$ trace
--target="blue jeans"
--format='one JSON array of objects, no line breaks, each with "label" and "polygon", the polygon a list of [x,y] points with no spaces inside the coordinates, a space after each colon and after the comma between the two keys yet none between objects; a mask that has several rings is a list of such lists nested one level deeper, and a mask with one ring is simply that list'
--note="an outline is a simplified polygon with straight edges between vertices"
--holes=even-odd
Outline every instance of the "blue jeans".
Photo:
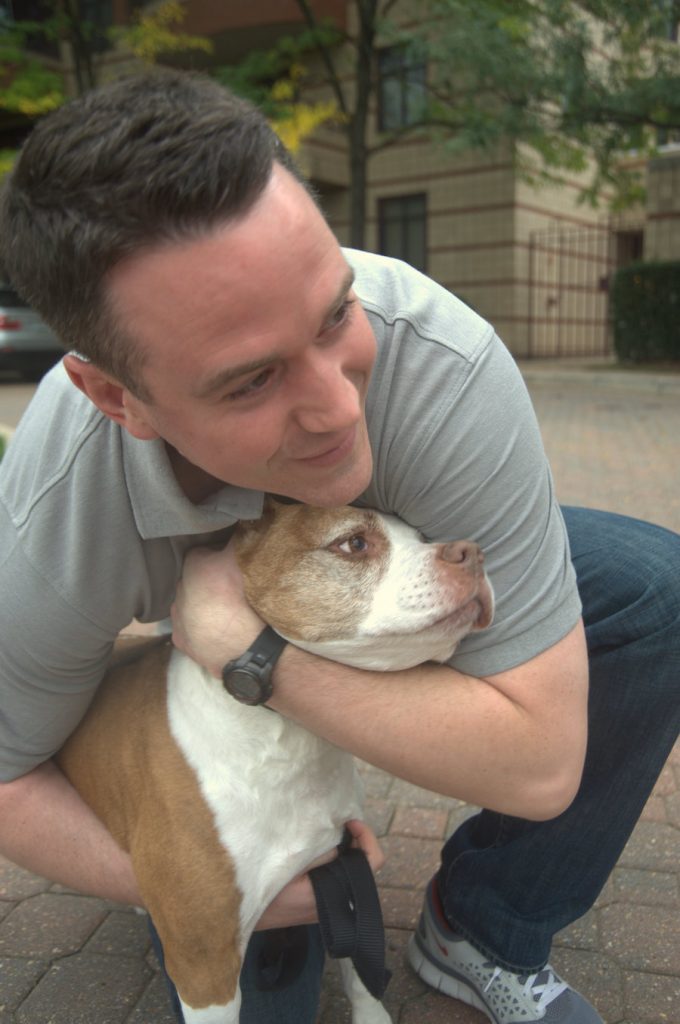
[{"label": "blue jeans", "polygon": [[[305,968],[291,984],[277,991],[263,991],[258,985],[260,971],[258,962],[264,933],[255,933],[250,941],[240,978],[242,997],[240,1024],[314,1024],[317,1018],[324,958],[324,952],[318,927],[311,926],[306,929],[308,934],[308,948]],[[165,972],[163,952],[159,938],[152,921],[148,920],[153,947],[165,976],[169,991],[171,1004],[178,1022],[184,1022],[180,1003],[173,983]]]},{"label": "blue jeans", "polygon": [[451,925],[498,965],[525,973],[542,967],[548,959],[553,935],[590,909],[624,848],[680,730],[680,536],[649,524],[611,514],[567,507],[564,511],[583,606],[590,667],[589,736],[585,769],[578,795],[567,811],[551,821],[531,822],[484,811],[462,825],[444,847],[438,881],[445,913]]}]

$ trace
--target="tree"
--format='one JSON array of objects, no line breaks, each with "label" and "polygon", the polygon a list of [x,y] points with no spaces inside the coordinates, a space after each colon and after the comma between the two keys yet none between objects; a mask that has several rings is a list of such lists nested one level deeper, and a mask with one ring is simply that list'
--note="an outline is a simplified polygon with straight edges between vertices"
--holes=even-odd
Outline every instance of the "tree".
[{"label": "tree", "polygon": [[288,149],[293,153],[297,152],[303,140],[321,124],[339,119],[339,110],[335,101],[302,102],[301,96],[307,76],[304,59],[322,42],[333,45],[339,38],[337,31],[332,27],[322,27],[295,37],[283,37],[272,49],[251,51],[237,64],[212,68],[212,74],[219,82],[257,105],[266,115]]},{"label": "tree", "polygon": [[[64,41],[72,54],[76,90],[79,94],[96,85],[96,55],[110,42],[119,45],[143,63],[152,64],[170,56],[176,58],[193,51],[211,54],[214,46],[207,37],[190,35],[180,31],[187,11],[177,0],[167,0],[149,12],[142,9],[133,13],[128,25],[106,28],[84,17],[81,0],[44,0],[45,18],[38,22],[0,23],[0,61],[5,74],[0,76],[0,106],[33,120],[62,104],[66,99],[63,76],[48,69],[30,49],[31,36],[40,36],[53,42]],[[283,48],[275,55],[257,54],[241,69],[233,72],[240,92],[247,91],[245,80],[255,83],[266,80],[264,85],[250,85],[254,100],[268,111],[276,129],[289,149],[295,153],[303,139],[320,124],[335,116],[338,110],[333,102],[304,103],[299,100],[299,88],[305,70],[294,58],[299,48]],[[15,154],[11,149],[0,150],[0,177],[11,168]]]},{"label": "tree", "polygon": [[31,118],[44,114],[60,105],[64,99],[63,82],[61,76],[45,67],[40,60],[25,48],[29,30],[23,25],[12,25],[0,22],[0,107],[7,111]]},{"label": "tree", "polygon": [[[309,31],[304,44],[318,53],[322,77],[335,99],[347,138],[350,176],[350,245],[364,246],[365,192],[368,161],[374,153],[413,132],[432,132],[453,151],[472,148],[489,149],[503,142],[514,147],[520,172],[535,179],[559,180],[561,174],[593,168],[592,179],[582,195],[594,202],[605,193],[616,204],[640,197],[640,183],[623,159],[633,149],[639,154],[653,153],[659,131],[680,130],[680,49],[671,34],[680,17],[680,0],[423,0],[413,7],[413,20],[394,20],[395,0],[348,0],[355,28],[348,32],[317,17],[314,0],[296,0]],[[372,138],[369,129],[369,109],[379,90],[378,53],[388,46],[403,55],[397,70],[387,67],[382,81],[407,69],[427,66],[427,76],[410,82],[417,93],[403,124]],[[277,51],[284,58],[296,41],[283,39]]]},{"label": "tree", "polygon": [[165,0],[167,1],[147,14],[143,9],[135,12],[128,27],[110,29],[109,34],[112,39],[120,41],[138,59],[147,63],[156,63],[161,57],[194,51],[210,54],[213,50],[213,43],[205,37],[189,35],[180,31],[186,12],[178,0]]},{"label": "tree", "polygon": [[[79,95],[96,85],[96,69],[95,54],[101,51],[109,41],[120,44],[142,62],[153,65],[161,56],[195,51],[212,52],[212,42],[205,37],[188,35],[180,30],[186,12],[176,0],[168,0],[149,13],[134,12],[128,26],[105,29],[84,16],[80,0],[45,0],[46,17],[39,22],[0,23],[0,63],[4,72],[0,79],[0,108],[34,120],[61,105],[66,98],[63,76],[47,68],[30,48],[31,36],[41,36],[49,41],[64,41],[72,54],[76,90]],[[11,169],[16,151],[3,148],[0,152],[0,178]]]},{"label": "tree", "polygon": [[431,74],[427,118],[446,129],[450,147],[488,146],[504,139],[523,144],[534,157],[522,169],[554,180],[562,170],[583,171],[592,166],[592,179],[582,195],[594,202],[604,193],[616,205],[641,198],[638,175],[626,166],[627,154],[650,155],[656,148],[659,133],[680,129],[680,50],[674,37],[680,17],[679,0],[482,0],[429,0],[428,6],[438,28],[434,34],[428,25],[417,30],[418,38],[427,45]]}]

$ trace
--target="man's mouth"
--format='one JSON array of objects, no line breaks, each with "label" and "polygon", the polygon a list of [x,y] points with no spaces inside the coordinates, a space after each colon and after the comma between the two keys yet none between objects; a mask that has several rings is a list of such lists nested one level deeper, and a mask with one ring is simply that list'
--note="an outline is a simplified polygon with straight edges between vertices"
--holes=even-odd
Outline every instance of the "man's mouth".
[{"label": "man's mouth", "polygon": [[333,443],[315,454],[297,458],[295,461],[311,467],[322,467],[334,465],[342,461],[350,455],[354,447],[358,429],[354,426],[338,436]]}]

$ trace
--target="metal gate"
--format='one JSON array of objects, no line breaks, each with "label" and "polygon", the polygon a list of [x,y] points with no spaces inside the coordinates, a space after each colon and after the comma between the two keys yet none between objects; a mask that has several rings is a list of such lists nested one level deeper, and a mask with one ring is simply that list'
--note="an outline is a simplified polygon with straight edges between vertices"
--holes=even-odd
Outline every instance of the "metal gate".
[{"label": "metal gate", "polygon": [[535,357],[595,356],[610,354],[611,344],[608,311],[608,288],[610,278],[617,265],[616,237],[609,223],[581,228],[565,228],[555,227],[531,233],[530,239],[528,356]]}]

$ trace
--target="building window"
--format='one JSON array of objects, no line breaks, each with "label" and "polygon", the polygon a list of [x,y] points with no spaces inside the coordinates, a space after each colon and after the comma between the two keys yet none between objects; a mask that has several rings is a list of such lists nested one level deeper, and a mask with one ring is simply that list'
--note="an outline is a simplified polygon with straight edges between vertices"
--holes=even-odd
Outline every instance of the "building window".
[{"label": "building window", "polygon": [[641,230],[621,230],[614,233],[616,266],[621,267],[628,265],[633,262],[638,262],[643,259],[644,251],[644,232]]},{"label": "building window", "polygon": [[414,47],[396,46],[381,50],[379,54],[379,97],[378,112],[379,130],[384,131],[394,131],[417,123],[422,119],[425,109],[426,67],[425,60]]},{"label": "building window", "polygon": [[422,272],[426,272],[426,194],[416,194],[407,196],[393,197],[379,200],[378,209],[379,231],[379,246],[381,254],[401,259]]}]

